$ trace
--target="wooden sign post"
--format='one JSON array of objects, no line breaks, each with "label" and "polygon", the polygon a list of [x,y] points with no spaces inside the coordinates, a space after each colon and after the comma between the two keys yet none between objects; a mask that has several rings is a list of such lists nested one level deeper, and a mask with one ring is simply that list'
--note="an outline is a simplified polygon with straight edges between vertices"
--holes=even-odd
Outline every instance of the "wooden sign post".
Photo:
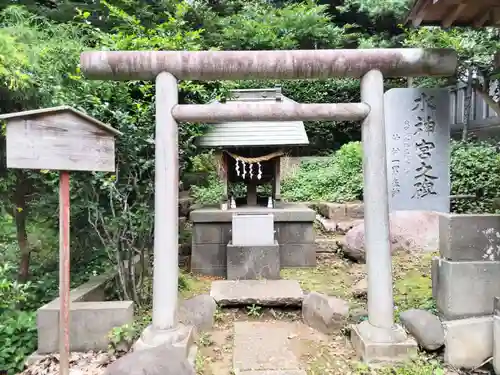
[{"label": "wooden sign post", "polygon": [[59,223],[59,299],[60,304],[59,325],[60,375],[69,375],[70,334],[70,194],[69,171],[92,171],[115,172],[115,137],[121,133],[91,117],[70,107],[63,106],[51,108],[0,115],[0,120],[6,120],[7,168],[43,170],[60,170],[59,197],[60,212]]}]

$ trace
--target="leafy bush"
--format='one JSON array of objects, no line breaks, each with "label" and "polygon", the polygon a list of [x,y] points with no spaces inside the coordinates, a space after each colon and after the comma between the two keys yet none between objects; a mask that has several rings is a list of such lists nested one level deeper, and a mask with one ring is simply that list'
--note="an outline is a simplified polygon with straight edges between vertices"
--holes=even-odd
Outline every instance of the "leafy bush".
[{"label": "leafy bush", "polygon": [[352,142],[342,146],[331,158],[325,158],[302,163],[300,168],[294,176],[282,182],[282,195],[284,199],[291,201],[311,201],[324,200],[334,202],[342,202],[362,199],[362,187],[363,182],[362,173],[362,150],[360,142]]},{"label": "leafy bush", "polygon": [[14,281],[15,272],[16,268],[10,263],[4,263],[0,268],[0,341],[2,344],[0,348],[0,369],[8,371],[8,374],[16,374],[23,368],[25,357],[33,352],[36,348],[36,328],[35,313],[15,310],[20,306],[26,302],[30,297],[32,285],[30,283],[22,284]]},{"label": "leafy bush", "polygon": [[37,345],[36,324],[36,312],[12,311],[11,312],[2,314],[0,320],[0,341],[2,344],[0,348],[0,369],[6,370],[9,375],[13,375],[18,373],[23,370],[25,358],[35,351]]},{"label": "leafy bush", "polygon": [[459,213],[481,213],[494,212],[495,210],[493,203],[494,198],[500,197],[500,156],[497,152],[496,146],[490,143],[484,142],[453,142],[451,149],[451,193],[455,195],[462,194],[472,194],[477,196],[477,199],[460,199],[453,203],[453,211]]}]

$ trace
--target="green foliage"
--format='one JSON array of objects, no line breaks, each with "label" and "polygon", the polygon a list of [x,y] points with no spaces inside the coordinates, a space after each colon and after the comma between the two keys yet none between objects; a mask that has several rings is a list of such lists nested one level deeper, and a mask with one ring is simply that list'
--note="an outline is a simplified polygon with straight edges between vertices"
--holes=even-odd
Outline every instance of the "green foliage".
[{"label": "green foliage", "polygon": [[32,312],[16,311],[11,311],[0,314],[0,341],[2,344],[0,348],[0,368],[7,371],[8,375],[13,375],[18,373],[23,370],[25,357],[31,354],[36,348],[37,337],[36,334],[36,313]]},{"label": "green foliage", "polygon": [[460,199],[454,202],[453,210],[458,213],[491,213],[496,211],[493,202],[494,198],[500,197],[500,158],[495,145],[485,142],[453,142],[451,150],[451,193],[455,195],[460,195],[471,194],[478,197],[475,199]]},{"label": "green foliage", "polygon": [[281,8],[274,6],[263,1],[258,1],[245,4],[239,12],[220,19],[216,33],[207,35],[214,44],[225,50],[240,50],[297,49],[330,48],[341,45],[344,37],[344,29],[333,24],[326,13],[326,6],[318,6],[313,2],[308,2],[287,5]]},{"label": "green foliage", "polygon": [[31,287],[30,283],[21,284],[13,279],[16,268],[12,263],[4,263],[0,265],[0,316],[16,308],[20,304],[27,301]]},{"label": "green foliage", "polygon": [[343,146],[330,158],[321,159],[317,161],[303,162],[301,167],[293,177],[282,182],[282,197],[291,201],[316,201],[323,200],[333,202],[342,202],[362,199],[362,151],[360,142],[351,142]]}]

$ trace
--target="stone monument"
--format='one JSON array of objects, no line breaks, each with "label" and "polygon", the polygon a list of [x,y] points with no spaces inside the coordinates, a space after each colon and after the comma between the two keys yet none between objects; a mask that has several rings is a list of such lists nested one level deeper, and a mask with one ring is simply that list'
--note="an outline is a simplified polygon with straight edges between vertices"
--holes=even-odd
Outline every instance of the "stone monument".
[{"label": "stone monument", "polygon": [[385,111],[387,150],[387,159],[389,194],[389,211],[404,210],[423,210],[443,212],[449,212],[450,176],[450,109],[448,89],[395,88],[388,91],[384,94],[384,106],[390,110]]}]

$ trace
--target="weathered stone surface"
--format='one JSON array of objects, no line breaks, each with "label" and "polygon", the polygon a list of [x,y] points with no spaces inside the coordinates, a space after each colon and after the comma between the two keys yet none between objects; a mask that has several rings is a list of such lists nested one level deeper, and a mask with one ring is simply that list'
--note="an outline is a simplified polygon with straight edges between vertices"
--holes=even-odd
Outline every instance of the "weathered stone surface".
[{"label": "weathered stone surface", "polygon": [[280,245],[280,259],[281,267],[304,267],[304,268],[316,266],[316,253],[314,241],[310,243],[298,244],[289,243]]},{"label": "weathered stone surface", "polygon": [[336,220],[345,220],[347,216],[346,215],[346,208],[345,204],[332,203],[322,202],[317,205],[318,209],[322,216],[323,216],[329,219]]},{"label": "weathered stone surface", "polygon": [[436,298],[436,304],[441,315],[447,320],[458,319],[476,316],[491,315],[494,310],[494,298],[500,294],[500,261],[472,261],[454,262],[441,259],[433,260],[432,275],[435,290],[433,292]]},{"label": "weathered stone surface", "polygon": [[254,304],[266,306],[299,306],[302,304],[303,294],[298,281],[292,280],[244,280],[236,281],[222,280],[212,281],[211,291],[210,294],[219,305],[249,305]]},{"label": "weathered stone surface", "polygon": [[392,109],[385,111],[385,121],[387,164],[389,195],[389,212],[405,210],[424,210],[444,212],[449,212],[450,174],[450,93],[445,89],[413,88],[393,88],[384,93],[384,107]]},{"label": "weathered stone surface", "polygon": [[495,261],[500,260],[500,215],[484,214],[479,215],[475,214],[441,214],[439,217],[439,246],[440,254],[443,258],[454,261],[481,261],[486,260]]},{"label": "weathered stone surface", "polygon": [[316,215],[316,220],[320,225],[321,229],[325,232],[330,233],[335,233],[337,229],[337,225],[336,221],[324,217],[320,215]]},{"label": "weathered stone surface", "polygon": [[346,206],[346,216],[350,219],[363,219],[364,217],[364,204],[361,202],[354,202],[352,203],[347,203]]},{"label": "weathered stone surface", "polygon": [[193,242],[191,258],[191,271],[196,274],[215,276],[226,277],[227,271],[227,257],[226,252],[227,248],[226,245],[215,243],[198,244]]},{"label": "weathered stone surface", "polygon": [[248,214],[250,215],[238,214],[232,216],[232,243],[236,246],[268,245],[273,245],[275,241],[274,216],[271,214],[261,213],[263,214]]},{"label": "weathered stone surface", "polygon": [[352,293],[354,297],[361,298],[366,298],[367,296],[368,288],[368,284],[367,277],[364,277],[364,278],[358,281],[353,285],[352,289]]},{"label": "weathered stone surface", "polygon": [[276,223],[276,239],[280,245],[287,244],[294,244],[313,243],[315,235],[314,233],[313,222],[305,222],[289,223]]},{"label": "weathered stone surface", "polygon": [[[134,319],[134,307],[132,301],[81,302],[71,297],[70,311],[70,347],[71,351],[107,350],[109,342],[107,336],[109,331],[115,327],[132,323]],[[37,311],[38,353],[45,354],[57,352],[58,348],[58,336],[53,333],[57,330],[59,319],[59,303],[57,299],[50,303],[41,307]]]},{"label": "weathered stone surface", "polygon": [[135,375],[139,374],[144,375],[195,375],[195,371],[186,358],[179,355],[179,352],[170,346],[162,345],[157,347],[133,352],[122,357],[107,367],[105,375]]},{"label": "weathered stone surface", "polygon": [[316,249],[316,253],[329,253],[336,252],[339,248],[339,239],[333,238],[316,238],[315,243]]},{"label": "weathered stone surface", "polygon": [[315,292],[310,292],[304,299],[302,305],[302,316],[305,323],[321,332],[328,334],[339,330],[344,327],[349,316],[349,305],[345,300]]},{"label": "weathered stone surface", "polygon": [[263,323],[259,322],[235,322],[234,330],[233,368],[236,374],[246,370],[258,371],[267,370],[299,370],[299,362],[292,350],[290,341],[288,337],[294,332],[290,323],[282,322]]},{"label": "weathered stone surface", "polygon": [[472,318],[443,322],[443,326],[445,331],[445,345],[444,358],[445,362],[457,368],[461,368],[470,369],[480,365],[493,354],[493,317],[488,317]]},{"label": "weathered stone surface", "polygon": [[276,240],[274,245],[262,246],[237,246],[229,243],[227,247],[227,276],[228,280],[245,280],[268,279],[280,279],[280,247]]},{"label": "weathered stone surface", "polygon": [[363,219],[355,219],[353,220],[345,221],[341,221],[337,223],[336,233],[337,232],[343,234],[347,233],[349,230],[356,226],[360,224],[365,220]]},{"label": "weathered stone surface", "polygon": [[[416,252],[420,251],[427,252],[437,251],[438,247],[439,235],[438,214],[434,212],[422,211],[395,211],[390,214],[390,230],[392,249],[394,251],[399,249],[409,251]],[[342,250],[346,256],[357,261],[365,262],[365,246],[364,223],[361,223],[347,232],[342,244]]]},{"label": "weathered stone surface", "polygon": [[438,317],[425,310],[416,309],[412,309],[402,312],[400,315],[400,319],[401,323],[406,329],[416,340],[421,347],[427,350],[436,350],[444,345],[444,330],[441,322]]},{"label": "weathered stone surface", "polygon": [[182,301],[179,305],[178,317],[180,322],[185,324],[194,326],[198,332],[211,330],[214,323],[214,316],[217,306],[214,298],[206,294],[201,295]]},{"label": "weathered stone surface", "polygon": [[[364,321],[356,325],[353,325],[351,331],[351,341],[354,349],[358,357],[365,363],[380,363],[403,362],[417,355],[418,346],[416,342],[413,338],[408,336],[402,327],[395,325],[393,329],[389,331],[384,330],[370,325],[368,321]],[[377,341],[373,340],[377,337]]]}]

